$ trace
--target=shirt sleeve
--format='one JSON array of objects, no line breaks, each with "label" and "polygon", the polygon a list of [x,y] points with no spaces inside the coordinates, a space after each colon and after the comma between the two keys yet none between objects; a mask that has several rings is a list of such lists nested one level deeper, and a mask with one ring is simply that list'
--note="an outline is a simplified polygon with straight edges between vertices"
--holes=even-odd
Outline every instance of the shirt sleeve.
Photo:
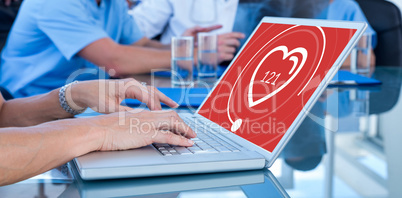
[{"label": "shirt sleeve", "polygon": [[173,11],[171,3],[169,0],[146,0],[133,9],[132,14],[139,27],[146,37],[152,38],[162,33],[164,29],[168,24],[170,19],[173,14]]},{"label": "shirt sleeve", "polygon": [[96,25],[96,20],[88,13],[90,8],[87,4],[93,1],[73,0],[52,0],[43,2],[43,8],[38,17],[38,28],[45,33],[67,60],[69,60],[86,46],[99,39],[109,37],[107,33],[103,29]]},{"label": "shirt sleeve", "polygon": [[[134,43],[144,37],[144,35],[138,26],[136,22],[132,16],[128,14],[128,10],[127,5],[123,5],[122,7],[123,7],[122,13],[127,13],[122,17],[124,17],[123,28],[121,38],[119,42],[121,44],[129,45]],[[124,2],[123,0],[123,4],[126,4],[125,0]]]}]

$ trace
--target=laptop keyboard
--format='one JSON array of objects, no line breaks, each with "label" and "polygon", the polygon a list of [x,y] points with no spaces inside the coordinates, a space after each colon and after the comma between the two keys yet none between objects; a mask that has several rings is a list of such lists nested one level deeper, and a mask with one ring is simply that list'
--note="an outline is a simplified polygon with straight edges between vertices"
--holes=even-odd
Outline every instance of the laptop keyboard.
[{"label": "laptop keyboard", "polygon": [[194,118],[184,117],[183,120],[197,133],[197,137],[192,139],[194,141],[194,145],[191,147],[185,147],[173,145],[166,144],[154,143],[153,145],[161,154],[165,156],[182,155],[189,155],[198,154],[228,152],[240,152],[239,147],[233,143],[226,141],[214,134],[214,129],[208,128],[203,124],[196,122]]}]

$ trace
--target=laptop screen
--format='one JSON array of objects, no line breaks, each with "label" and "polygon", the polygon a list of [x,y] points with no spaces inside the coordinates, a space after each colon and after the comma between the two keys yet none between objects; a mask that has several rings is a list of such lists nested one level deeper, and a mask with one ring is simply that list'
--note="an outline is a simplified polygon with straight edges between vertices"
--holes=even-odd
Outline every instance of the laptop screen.
[{"label": "laptop screen", "polygon": [[223,76],[218,84],[199,110],[199,114],[268,151],[272,152],[300,113],[306,111],[305,106],[325,76],[342,52],[356,31],[356,29],[335,28],[312,26],[303,26],[284,24],[262,23],[251,37],[246,45]]}]

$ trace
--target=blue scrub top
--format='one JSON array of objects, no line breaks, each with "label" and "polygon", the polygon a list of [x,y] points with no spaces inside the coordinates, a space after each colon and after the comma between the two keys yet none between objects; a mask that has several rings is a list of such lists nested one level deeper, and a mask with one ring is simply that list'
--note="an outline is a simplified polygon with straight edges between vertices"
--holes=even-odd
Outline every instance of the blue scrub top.
[{"label": "blue scrub top", "polygon": [[372,40],[372,47],[375,48],[377,44],[377,40],[376,33],[370,25],[367,20],[363,12],[358,4],[358,3],[353,0],[334,0],[317,18],[323,19],[334,20],[352,21],[365,22],[369,25],[368,26],[365,33],[368,33],[373,35]]},{"label": "blue scrub top", "polygon": [[[273,8],[269,7],[269,0],[268,0],[263,3],[249,2],[251,3],[239,3],[236,15],[233,31],[242,32],[246,34],[246,38],[240,41],[242,46],[260,21],[261,17],[260,11],[264,10],[264,12],[269,14],[273,16],[284,16],[288,17],[287,14],[291,16],[295,13],[281,13],[282,10],[277,10]],[[319,10],[312,10],[312,13],[320,13],[313,18],[320,19],[337,20],[350,21],[359,21],[369,23],[360,7],[355,1],[351,0],[335,0],[328,5],[324,4],[315,6],[317,7],[311,7],[311,9],[321,9],[322,5],[327,7],[321,11]],[[372,44],[373,48],[377,45],[376,33],[369,24],[369,25],[365,33],[369,33],[373,34]],[[292,1],[288,2],[291,3]],[[293,11],[292,9],[289,10]]]},{"label": "blue scrub top", "polygon": [[141,39],[143,35],[128,12],[126,1],[120,0],[102,0],[100,6],[97,5],[95,0],[30,0],[23,2],[20,10],[1,57],[1,77],[0,84],[8,89],[16,97],[24,97],[44,93],[62,86],[68,82],[75,80],[88,80],[108,77],[104,72],[100,72],[98,67],[78,56],[78,52],[91,43],[102,38],[108,37],[121,44],[131,44]]}]

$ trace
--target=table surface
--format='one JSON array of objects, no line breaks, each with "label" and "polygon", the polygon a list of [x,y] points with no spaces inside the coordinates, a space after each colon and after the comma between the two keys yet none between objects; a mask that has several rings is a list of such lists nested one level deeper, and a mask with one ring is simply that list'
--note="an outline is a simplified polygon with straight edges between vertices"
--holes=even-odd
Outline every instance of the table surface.
[{"label": "table surface", "polygon": [[[400,152],[402,148],[402,123],[400,119],[402,115],[402,105],[399,101],[401,92],[402,69],[398,67],[377,67],[373,77],[383,82],[381,86],[365,87],[327,88],[310,113],[273,166],[268,170],[165,177],[86,182],[82,182],[75,174],[75,170],[68,164],[19,183],[7,186],[0,187],[0,197],[109,197],[127,196],[158,197],[274,197],[402,197],[402,160]],[[136,76],[138,80],[161,87],[169,86],[169,79],[158,78],[152,83],[149,76]],[[189,111],[182,108],[177,111]]]}]

